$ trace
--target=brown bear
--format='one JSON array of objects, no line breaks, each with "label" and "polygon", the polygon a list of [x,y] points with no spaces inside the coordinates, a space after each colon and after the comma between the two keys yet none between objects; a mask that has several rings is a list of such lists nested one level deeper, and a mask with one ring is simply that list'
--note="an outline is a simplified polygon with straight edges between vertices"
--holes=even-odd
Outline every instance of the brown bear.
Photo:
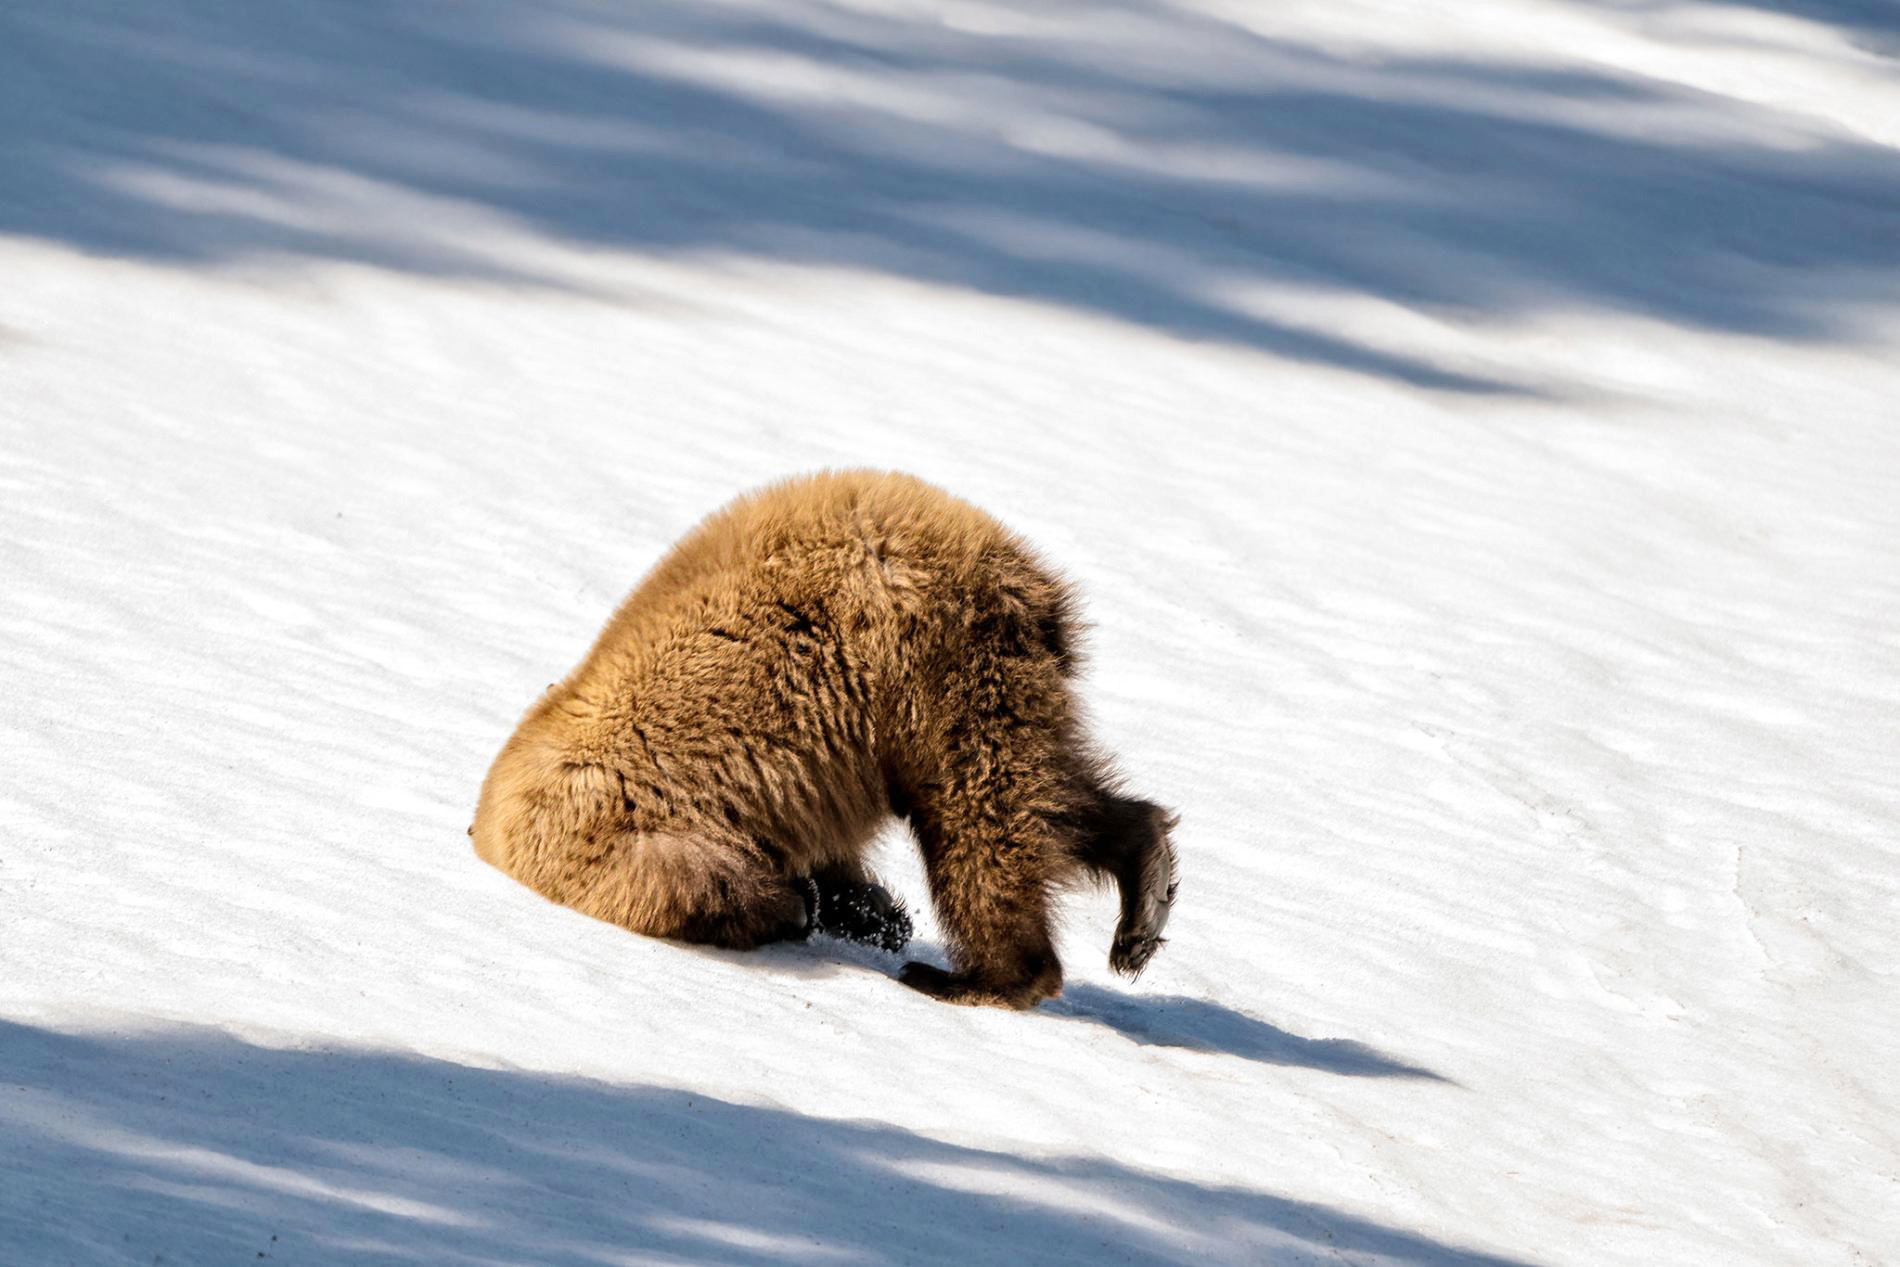
[{"label": "brown bear", "polygon": [[943,1001],[1027,1008],[1060,992],[1062,976],[1050,934],[1051,899],[1062,884],[1089,878],[1118,885],[1122,911],[1109,962],[1135,976],[1158,947],[1176,888],[1171,816],[1152,803],[1125,796],[1081,731],[1071,680],[1076,667],[1074,597],[1016,536],[978,509],[908,475],[842,471],[782,482],[730,503],[682,540],[626,599],[580,665],[531,708],[488,772],[471,832],[478,856],[553,900],[642,934],[740,949],[828,930],[900,947],[909,925],[865,869],[861,856],[887,814],[905,817],[917,839],[954,972],[909,962],[900,980]]}]

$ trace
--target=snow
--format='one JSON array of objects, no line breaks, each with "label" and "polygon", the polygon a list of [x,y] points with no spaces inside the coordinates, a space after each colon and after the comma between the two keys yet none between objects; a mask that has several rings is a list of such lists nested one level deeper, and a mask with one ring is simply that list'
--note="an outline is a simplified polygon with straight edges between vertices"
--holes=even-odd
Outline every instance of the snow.
[{"label": "snow", "polygon": [[[1900,1108],[1892,1088],[1900,822],[1900,19],[1873,1],[1049,0],[484,0],[409,5],[71,2],[0,11],[0,1035],[0,1259],[10,1263],[899,1262],[1873,1264],[1900,1260]],[[524,706],[578,658],[618,599],[674,537],[734,493],[782,475],[838,464],[908,469],[988,508],[1045,549],[1087,596],[1090,715],[1140,791],[1180,810],[1183,885],[1167,947],[1133,987],[1108,973],[1109,896],[1069,904],[1065,996],[1027,1015],[946,1008],[896,985],[897,959],[828,941],[739,955],[642,940],[546,903],[475,860],[463,834],[484,769]],[[922,870],[896,827],[880,846],[886,880],[922,908]]]}]

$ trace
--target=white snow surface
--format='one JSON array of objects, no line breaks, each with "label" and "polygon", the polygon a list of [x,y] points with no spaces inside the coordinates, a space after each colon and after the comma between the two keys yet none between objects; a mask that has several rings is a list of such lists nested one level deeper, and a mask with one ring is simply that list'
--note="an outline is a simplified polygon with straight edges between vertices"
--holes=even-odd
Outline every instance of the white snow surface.
[{"label": "white snow surface", "polygon": [[[1872,1264],[1900,1262],[1896,911],[1900,893],[1900,10],[1878,0],[419,0],[61,2],[0,7],[0,1262],[61,1263],[675,1263]],[[1179,810],[1183,882],[1167,946],[1136,985],[1109,974],[1110,895],[1067,902],[1064,997],[1025,1015],[946,1007],[898,986],[896,958],[826,940],[738,955],[642,939],[554,906],[476,861],[464,834],[483,772],[523,709],[577,660],[622,594],[695,520],[749,486],[836,465],[906,469],[992,510],[1072,577],[1088,604],[1090,721],[1138,790]],[[914,848],[893,821],[878,865],[920,916],[916,954],[944,961]]]}]

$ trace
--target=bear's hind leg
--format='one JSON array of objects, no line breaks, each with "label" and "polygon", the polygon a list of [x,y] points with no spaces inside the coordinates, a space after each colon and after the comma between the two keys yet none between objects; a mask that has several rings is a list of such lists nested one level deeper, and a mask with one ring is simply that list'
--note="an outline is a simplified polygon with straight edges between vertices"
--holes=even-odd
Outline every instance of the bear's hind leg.
[{"label": "bear's hind leg", "polygon": [[810,932],[810,913],[804,896],[767,853],[750,843],[716,834],[643,832],[624,835],[568,872],[548,895],[582,912],[645,935],[734,949],[749,949],[772,941],[803,938]]}]

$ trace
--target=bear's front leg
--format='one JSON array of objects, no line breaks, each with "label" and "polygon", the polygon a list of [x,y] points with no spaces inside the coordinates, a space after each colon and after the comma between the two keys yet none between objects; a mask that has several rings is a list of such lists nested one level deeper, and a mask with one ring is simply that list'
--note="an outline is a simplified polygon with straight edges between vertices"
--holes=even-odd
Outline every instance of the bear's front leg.
[{"label": "bear's front leg", "polygon": [[1062,972],[1052,956],[1040,970],[1033,967],[1000,980],[989,978],[987,974],[967,972],[949,973],[932,965],[917,961],[906,963],[898,978],[903,984],[942,1001],[966,1005],[993,1006],[1025,1010],[1048,998],[1060,995]]},{"label": "bear's front leg", "polygon": [[1175,817],[1154,803],[1113,793],[1096,786],[1088,791],[1089,808],[1078,817],[1081,831],[1076,858],[1098,877],[1116,883],[1121,897],[1121,915],[1110,955],[1110,966],[1127,977],[1136,978],[1165,940],[1162,935],[1179,885],[1176,859],[1169,835],[1176,823]]},{"label": "bear's front leg", "polygon": [[911,797],[910,820],[924,856],[934,904],[956,971],[949,972],[917,961],[905,965],[899,981],[945,1002],[1026,1009],[1061,992],[1062,972],[1050,935],[1047,894],[1061,842],[1047,835],[1044,817],[1000,811],[967,787],[950,787]]}]

